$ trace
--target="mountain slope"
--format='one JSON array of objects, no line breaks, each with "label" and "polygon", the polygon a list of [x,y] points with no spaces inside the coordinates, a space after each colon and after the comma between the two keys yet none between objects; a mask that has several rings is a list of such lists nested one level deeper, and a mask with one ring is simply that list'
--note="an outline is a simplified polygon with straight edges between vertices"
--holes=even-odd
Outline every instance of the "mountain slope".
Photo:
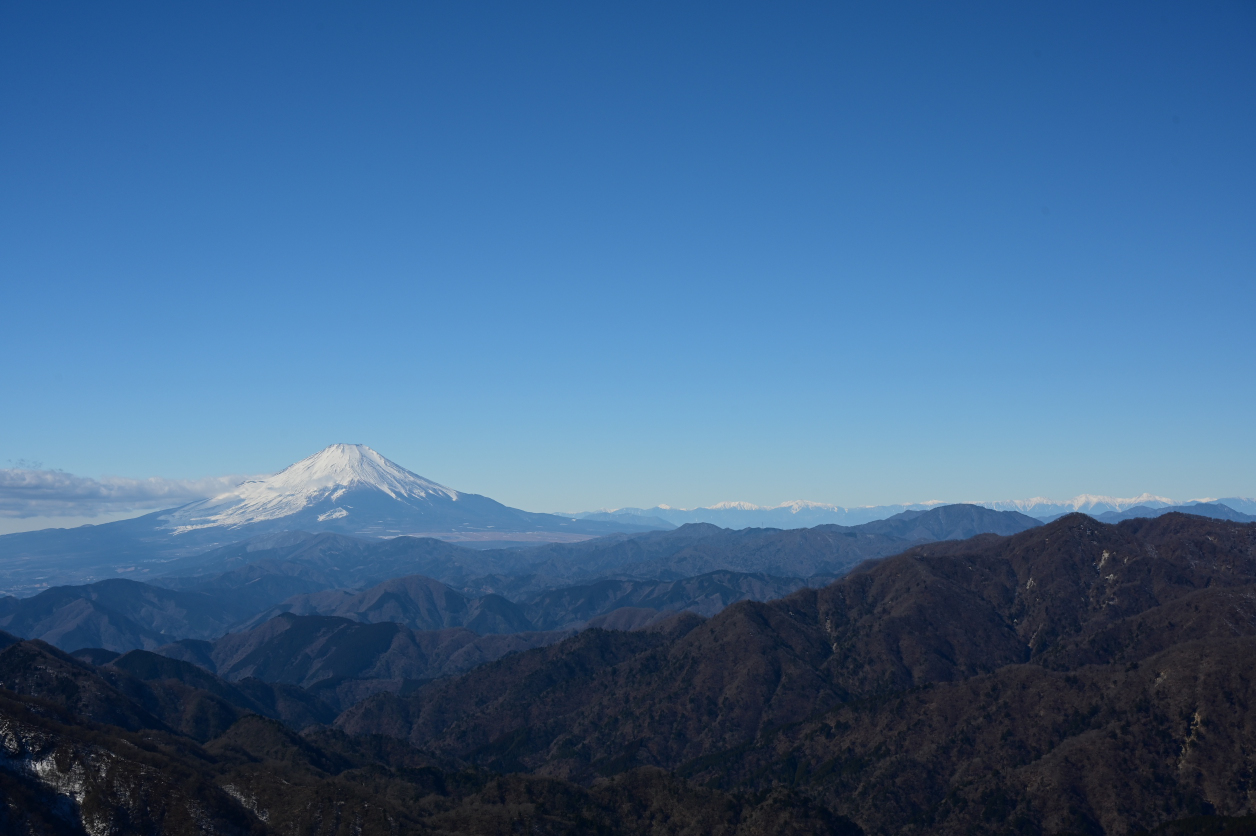
[{"label": "mountain slope", "polygon": [[[1256,705],[1256,684],[1222,660],[1256,656],[1256,526],[1170,513],[1109,526],[1077,514],[1014,536],[934,543],[876,563],[821,590],[806,589],[773,603],[739,603],[677,638],[626,655],[588,647],[608,634],[589,633],[552,647],[504,659],[455,679],[428,684],[411,697],[379,696],[349,710],[336,722],[348,731],[402,734],[413,743],[488,764],[569,776],[586,776],[644,763],[751,790],[792,785],[875,832],[899,831],[987,832],[1019,817],[1102,833],[1153,825],[1209,808],[1235,816],[1247,810],[1246,790],[1229,778],[1235,752],[1256,744],[1254,727],[1224,705]],[[1121,742],[1130,772],[1087,768],[1112,735]],[[1168,773],[1160,766],[1167,751],[1190,754],[1191,769]],[[1055,788],[1064,775],[1077,790],[1061,799]],[[1160,806],[1133,809],[1118,802],[1125,796]],[[1028,700],[1027,687],[1059,698]],[[931,706],[923,716],[908,709],[906,701]],[[1008,764],[994,776],[984,764]]]},{"label": "mountain slope", "polygon": [[362,588],[405,575],[423,575],[453,586],[478,575],[519,572],[524,565],[520,555],[527,550],[475,550],[432,538],[400,537],[374,542],[332,533],[310,534],[289,531],[281,535],[263,535],[201,555],[193,563],[172,562],[169,575],[153,582],[174,588],[215,594],[228,591],[249,597],[259,611],[296,594],[332,589]]},{"label": "mountain slope", "polygon": [[668,612],[687,610],[710,616],[732,603],[745,599],[764,600],[779,598],[809,584],[802,579],[729,572],[716,572],[677,581],[645,581],[607,579],[521,597],[517,603],[491,592],[479,597],[467,596],[431,578],[416,575],[393,579],[360,592],[336,589],[292,596],[238,625],[236,630],[249,630],[282,613],[341,617],[364,623],[394,622],[422,632],[462,626],[482,635],[545,630],[578,629],[590,621],[622,609],[634,609],[636,616],[615,616],[610,623],[630,623]]},{"label": "mountain slope", "polygon": [[389,461],[365,445],[334,444],[268,478],[243,483],[231,492],[187,505],[166,514],[164,524],[176,531],[210,527],[238,527],[287,518],[306,512],[313,514],[315,521],[344,518],[349,515],[353,497],[360,491],[376,492],[412,508],[421,514],[427,511],[445,515],[462,496],[458,492],[425,479]]},{"label": "mountain slope", "polygon": [[328,706],[295,688],[252,681],[234,686],[195,666],[144,651],[133,651],[97,667],[38,642],[19,642],[0,652],[0,682],[7,691],[48,700],[88,719],[135,731],[145,729],[176,731],[203,742],[219,734],[244,715],[253,713],[289,722],[298,727],[329,722],[335,715]]},{"label": "mountain slope", "polygon": [[[597,833],[606,836],[662,836],[680,833],[708,833],[723,836],[853,832],[831,814],[787,792],[749,799],[695,787],[656,770],[641,770],[591,788],[525,775],[502,777],[463,769],[443,771],[431,758],[400,743],[377,738],[356,739],[322,728],[300,734],[258,714],[242,714],[207,739],[195,737],[145,713],[140,705],[108,682],[124,673],[83,664],[37,643],[23,643],[16,653],[0,654],[0,667],[19,689],[0,688],[0,728],[4,729],[4,768],[0,770],[0,832],[19,834],[145,833],[251,835],[306,833],[382,836],[400,833],[494,834],[527,833]],[[213,702],[230,720],[233,707],[202,689],[168,692],[170,717],[209,716],[195,705]],[[154,684],[131,679],[141,689]]]},{"label": "mountain slope", "polygon": [[929,541],[965,540],[980,534],[995,534],[1005,536],[1019,533],[1042,524],[1036,518],[1011,510],[994,510],[973,504],[950,504],[924,510],[908,510],[885,519],[858,526],[860,533],[897,537],[906,540]]},{"label": "mountain slope", "polygon": [[524,612],[536,629],[552,630],[578,626],[595,618],[623,608],[647,609],[662,612],[687,610],[705,616],[714,615],[731,604],[744,600],[764,601],[783,597],[807,585],[803,579],[777,577],[760,573],[741,573],[718,571],[699,576],[673,581],[606,579],[579,586],[565,587],[540,593],[524,602]]},{"label": "mountain slope", "polygon": [[343,590],[331,590],[292,597],[241,625],[245,629],[258,625],[283,612],[299,615],[322,615],[342,617],[365,623],[394,622],[421,632],[463,627],[479,634],[515,633],[533,630],[534,626],[517,605],[497,595],[469,598],[444,584],[421,575],[411,575],[390,580],[359,593]]},{"label": "mountain slope", "polygon": [[1256,522],[1256,516],[1239,512],[1223,504],[1201,502],[1185,505],[1156,508],[1140,505],[1119,512],[1113,511],[1094,516],[1101,522],[1114,523],[1129,519],[1152,517],[1174,512],[1190,514],[1218,519],[1223,519],[1240,522]]},{"label": "mountain slope", "polygon": [[569,581],[602,576],[616,576],[646,579],[675,580],[716,571],[730,571],[805,578],[821,575],[840,575],[864,560],[895,554],[920,543],[943,539],[966,538],[978,533],[1012,534],[1041,524],[1035,519],[1013,512],[1001,512],[970,505],[942,506],[925,512],[909,511],[881,521],[850,527],[826,525],[808,529],[720,529],[713,525],[691,524],[669,532],[655,532],[567,544],[554,544],[528,551],[529,571],[542,578],[561,578]]},{"label": "mountain slope", "polygon": [[365,623],[338,617],[284,613],[250,630],[227,634],[213,641],[185,640],[162,646],[157,653],[197,665],[233,683],[251,677],[265,682],[296,685],[310,690],[329,704],[345,707],[377,691],[402,691],[419,681],[464,671],[511,653],[551,644],[572,635],[572,631],[531,632],[483,636],[463,628],[419,632],[393,622]]},{"label": "mountain slope", "polygon": [[253,613],[246,603],[228,596],[215,597],[203,593],[171,590],[123,579],[114,579],[83,586],[51,588],[31,598],[0,600],[0,628],[28,638],[37,638],[66,650],[94,647],[123,651],[139,648],[153,649],[176,638],[211,638],[222,634],[240,619]]},{"label": "mountain slope", "polygon": [[[1247,815],[1253,810],[1244,788],[1254,720],[1252,683],[1243,672],[1256,662],[1256,640],[1250,638],[1181,644],[1142,660],[1139,665],[1109,664],[1056,673],[1034,665],[1012,665],[987,675],[913,691],[891,700],[872,700],[843,706],[818,719],[769,735],[722,764],[699,762],[682,771],[693,780],[717,787],[760,785],[773,781],[809,787],[809,795],[835,812],[855,818],[867,832],[927,832],[1125,833],[1200,814]],[[1223,832],[1218,822],[1195,821],[1212,833]]]}]

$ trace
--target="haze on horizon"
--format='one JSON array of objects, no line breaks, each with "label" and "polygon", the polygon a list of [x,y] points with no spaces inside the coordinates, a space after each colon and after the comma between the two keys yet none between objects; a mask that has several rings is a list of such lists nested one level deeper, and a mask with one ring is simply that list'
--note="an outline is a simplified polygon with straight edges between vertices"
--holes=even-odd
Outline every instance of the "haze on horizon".
[{"label": "haze on horizon", "polygon": [[424,477],[531,511],[808,500],[845,505],[1151,493],[1178,499],[1254,495],[1256,248],[1256,7],[1241,3],[1093,8],[1085,4],[756,8],[724,5],[385,7],[75,7],[11,4],[0,10],[0,190],[0,353],[0,469],[55,473],[71,519],[77,477],[188,497],[240,474],[272,473],[336,441],[361,441]]}]

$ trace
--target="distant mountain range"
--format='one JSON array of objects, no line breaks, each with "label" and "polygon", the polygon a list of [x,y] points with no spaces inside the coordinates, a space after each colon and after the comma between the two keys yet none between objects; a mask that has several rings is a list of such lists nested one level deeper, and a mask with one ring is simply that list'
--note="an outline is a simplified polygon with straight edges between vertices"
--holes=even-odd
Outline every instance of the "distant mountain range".
[{"label": "distant mountain range", "polygon": [[[688,510],[664,506],[562,515],[534,513],[512,508],[483,496],[458,491],[408,471],[363,444],[334,444],[274,475],[244,483],[221,495],[128,520],[70,529],[51,529],[0,536],[0,591],[25,596],[53,586],[88,583],[117,576],[146,581],[162,576],[200,574],[198,567],[208,559],[227,559],[226,553],[206,558],[215,549],[229,550],[246,541],[258,549],[256,538],[267,534],[281,540],[310,533],[330,533],[370,541],[419,537],[483,549],[520,548],[547,543],[570,544],[614,534],[632,534],[698,523],[736,530],[751,528],[800,529],[826,525],[855,526],[946,507],[940,502],[853,508],[799,501],[768,508],[738,502]],[[970,503],[994,511],[1013,512],[1041,522],[1078,510],[1094,516],[1153,514],[1185,503],[1147,494],[1129,499],[1084,495],[1065,502],[1040,499]],[[1223,504],[1238,514],[1256,514],[1256,499],[1230,498],[1204,504]],[[673,579],[715,570],[718,566],[694,564],[669,576]],[[317,590],[292,579],[277,582],[273,577],[264,582],[286,584],[290,594]],[[373,576],[376,581],[405,574],[432,574],[415,568]],[[765,567],[740,571],[764,571],[793,576],[797,572]],[[377,550],[372,559],[387,557]]]},{"label": "distant mountain range", "polygon": [[1014,512],[999,512],[974,506],[948,506],[855,527],[823,526],[807,530],[727,530],[705,525],[527,549],[474,550],[430,538],[363,540],[333,533],[265,535],[199,556],[186,574],[143,582],[117,578],[84,585],[54,587],[29,598],[0,597],[0,628],[24,637],[41,639],[69,651],[92,646],[117,651],[157,648],[183,639],[210,640],[229,632],[256,629],[280,615],[340,617],[363,623],[393,622],[419,632],[460,628],[484,635],[575,629],[625,608],[635,611],[615,616],[619,624],[643,624],[661,612],[690,609],[709,615],[738,600],[778,598],[805,586],[827,583],[867,559],[887,556],[919,544],[989,534],[1013,534],[1036,526],[1036,521]]},{"label": "distant mountain range", "polygon": [[332,532],[362,538],[384,538],[419,535],[485,547],[579,540],[615,533],[654,530],[658,525],[626,518],[610,521],[574,519],[513,509],[491,499],[442,486],[400,467],[364,445],[334,444],[272,476],[245,483],[220,496],[128,520],[71,529],[51,529],[0,536],[0,589],[26,594],[47,587],[120,576],[146,579],[169,573],[168,562],[267,533],[294,531]]},{"label": "distant mountain range", "polygon": [[1102,522],[1112,523],[1130,519],[1158,517],[1170,512],[1179,512],[1206,517],[1241,522],[1256,522],[1256,515],[1242,513],[1225,504],[1220,503],[1198,502],[1187,505],[1171,506],[1155,508],[1143,505],[1136,506],[1119,512],[1113,511],[1094,516]]},{"label": "distant mountain range", "polygon": [[[565,514],[573,518],[610,522],[621,520],[661,521],[676,525],[691,523],[708,523],[727,528],[765,527],[782,528],[805,528],[823,524],[856,525],[887,518],[906,511],[921,511],[947,504],[939,501],[875,506],[845,507],[823,503],[797,500],[774,506],[760,506],[744,502],[724,502],[706,507],[683,509],[662,505],[647,509],[623,508]],[[1110,513],[1124,513],[1136,507],[1148,509],[1140,516],[1151,516],[1153,511],[1202,503],[1218,503],[1245,514],[1256,515],[1256,499],[1239,497],[1182,502],[1149,494],[1132,498],[1084,495],[1061,501],[1038,498],[1020,500],[976,501],[965,503],[1002,511],[1015,511],[1045,522],[1070,513],[1079,512],[1094,516]]]}]

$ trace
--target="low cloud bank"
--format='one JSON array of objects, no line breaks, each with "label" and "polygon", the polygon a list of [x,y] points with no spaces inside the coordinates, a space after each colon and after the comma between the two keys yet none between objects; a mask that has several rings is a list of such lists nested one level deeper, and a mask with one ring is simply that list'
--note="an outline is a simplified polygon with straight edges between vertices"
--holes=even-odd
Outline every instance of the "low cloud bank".
[{"label": "low cloud bank", "polygon": [[99,480],[54,470],[32,469],[0,469],[0,518],[56,517],[90,517],[134,511],[170,508],[229,491],[250,477],[238,476],[215,477],[195,480],[176,480],[154,477],[143,479],[108,477]]}]

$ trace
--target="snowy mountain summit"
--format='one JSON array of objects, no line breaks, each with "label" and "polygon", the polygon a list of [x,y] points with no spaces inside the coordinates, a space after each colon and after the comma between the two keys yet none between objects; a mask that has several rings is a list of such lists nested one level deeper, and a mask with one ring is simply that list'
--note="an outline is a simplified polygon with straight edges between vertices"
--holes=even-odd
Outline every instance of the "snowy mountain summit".
[{"label": "snowy mountain summit", "polygon": [[364,444],[334,444],[270,477],[243,483],[229,492],[159,514],[159,527],[172,536],[245,536],[282,530],[327,531],[371,537],[422,535],[460,539],[519,539],[506,534],[549,532],[589,535],[624,529],[620,527],[512,509],[484,496],[456,491],[408,471]]},{"label": "snowy mountain summit", "polygon": [[431,495],[440,495],[456,502],[457,492],[417,475],[387,459],[364,444],[334,444],[267,479],[245,483],[241,488],[257,487],[240,493],[249,495],[312,494],[327,490],[336,492],[358,487],[371,487],[394,497],[425,498]]},{"label": "snowy mountain summit", "polygon": [[290,517],[312,509],[317,509],[316,522],[325,522],[350,516],[354,507],[351,502],[375,499],[371,494],[380,494],[402,504],[440,504],[458,501],[459,493],[415,474],[387,459],[364,444],[334,444],[270,477],[244,483],[232,491],[176,509],[166,517],[168,527],[179,533],[209,527],[240,527]]}]

